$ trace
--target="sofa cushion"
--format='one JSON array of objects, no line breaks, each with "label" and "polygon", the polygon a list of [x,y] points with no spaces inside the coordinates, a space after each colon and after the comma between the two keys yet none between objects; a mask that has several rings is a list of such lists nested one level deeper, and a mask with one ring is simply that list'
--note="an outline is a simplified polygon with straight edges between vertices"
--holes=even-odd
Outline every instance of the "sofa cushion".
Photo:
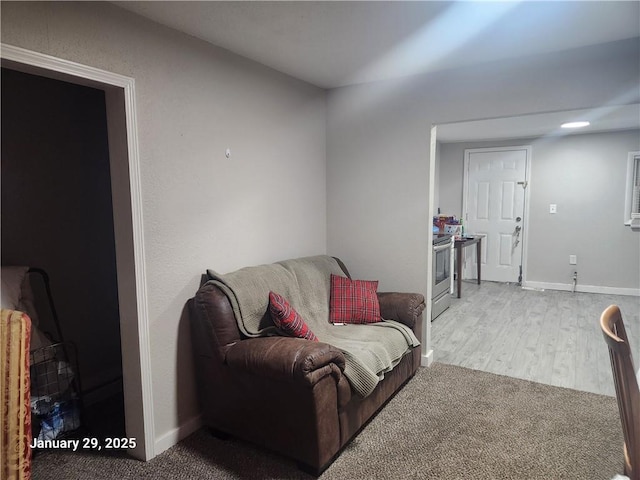
[{"label": "sofa cushion", "polygon": [[317,342],[318,339],[308,326],[304,320],[283,296],[271,291],[269,294],[269,310],[274,323],[279,330],[289,336],[301,338]]},{"label": "sofa cushion", "polygon": [[269,291],[277,292],[285,297],[292,307],[296,309],[321,342],[332,345],[343,352],[345,359],[345,374],[356,394],[365,397],[371,393],[385,373],[391,370],[411,348],[419,346],[420,342],[410,328],[398,322],[387,320],[369,324],[336,326],[329,321],[331,280],[330,275],[344,276],[344,272],[334,258],[324,255],[282,261],[275,264],[248,267],[222,275],[209,270],[210,282],[224,293],[231,304],[240,332],[251,338],[273,335],[278,331],[269,314]]},{"label": "sofa cushion", "polygon": [[378,281],[352,280],[348,278],[331,274],[330,309],[330,321],[333,323],[346,323],[357,324],[376,323],[381,321],[379,301],[378,302],[377,291]]}]

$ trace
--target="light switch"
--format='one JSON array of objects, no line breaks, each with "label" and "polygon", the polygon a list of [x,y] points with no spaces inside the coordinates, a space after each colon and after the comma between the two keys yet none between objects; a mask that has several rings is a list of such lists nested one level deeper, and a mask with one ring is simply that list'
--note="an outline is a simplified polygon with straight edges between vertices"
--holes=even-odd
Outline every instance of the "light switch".
[{"label": "light switch", "polygon": [[549,211],[550,214],[554,214],[557,213],[557,205],[555,204],[550,204]]}]

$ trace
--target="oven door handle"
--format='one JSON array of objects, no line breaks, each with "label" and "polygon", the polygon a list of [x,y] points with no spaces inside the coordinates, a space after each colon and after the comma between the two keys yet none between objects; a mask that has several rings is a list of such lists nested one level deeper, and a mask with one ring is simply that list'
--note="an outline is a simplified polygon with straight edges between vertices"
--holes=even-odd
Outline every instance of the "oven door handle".
[{"label": "oven door handle", "polygon": [[451,244],[449,243],[446,244],[441,246],[435,246],[433,247],[434,253],[437,253],[451,248]]}]

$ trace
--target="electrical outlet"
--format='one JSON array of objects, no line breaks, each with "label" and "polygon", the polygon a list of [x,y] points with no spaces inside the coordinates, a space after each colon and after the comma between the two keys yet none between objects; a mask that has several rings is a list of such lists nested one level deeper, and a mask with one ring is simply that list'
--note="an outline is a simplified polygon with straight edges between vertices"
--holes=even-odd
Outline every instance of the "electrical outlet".
[{"label": "electrical outlet", "polygon": [[549,213],[552,214],[556,214],[557,212],[557,205],[555,204],[550,204],[549,209]]},{"label": "electrical outlet", "polygon": [[569,255],[569,264],[572,265],[577,265],[577,256],[575,255]]}]

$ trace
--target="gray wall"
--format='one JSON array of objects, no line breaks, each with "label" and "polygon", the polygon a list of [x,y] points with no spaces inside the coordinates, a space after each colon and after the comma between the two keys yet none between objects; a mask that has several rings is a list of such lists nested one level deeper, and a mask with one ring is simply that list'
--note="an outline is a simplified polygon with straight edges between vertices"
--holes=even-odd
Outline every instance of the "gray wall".
[{"label": "gray wall", "polygon": [[[327,240],[329,253],[348,259],[351,273],[358,278],[380,279],[380,289],[426,292],[429,274],[427,270],[428,230],[432,228],[428,201],[430,130],[433,124],[550,111],[586,108],[618,102],[635,102],[639,101],[640,65],[639,43],[637,38],[611,45],[500,62],[456,70],[444,71],[393,81],[335,89],[329,92],[327,103]],[[430,349],[430,325],[427,325],[425,349]]]},{"label": "gray wall", "polygon": [[639,63],[638,40],[616,42],[614,49],[606,51],[596,48],[508,61],[452,71],[445,71],[394,81],[335,89],[329,92],[327,104],[327,126],[328,251],[332,254],[349,259],[350,269],[355,276],[380,279],[383,289],[408,289],[426,293],[427,230],[431,225],[428,202],[428,173],[430,128],[434,124],[465,120],[599,106],[620,98],[630,101],[638,101]]},{"label": "gray wall", "polygon": [[122,376],[116,269],[104,92],[98,90],[8,70],[2,69],[2,265],[24,265],[43,268],[48,272],[64,339],[75,343],[78,349],[80,373],[83,391],[117,379]]},{"label": "gray wall", "polygon": [[[623,216],[628,152],[640,150],[640,130],[618,132],[574,135],[553,138],[534,138],[500,141],[439,144],[439,179],[440,205],[444,213],[462,215],[464,149],[520,145],[532,145],[530,187],[530,215],[528,227],[527,262],[525,270],[525,285],[550,288],[570,288],[573,271],[578,271],[578,289],[607,292],[609,287],[630,293],[637,292],[640,287],[640,233],[625,226]],[[568,258],[571,253],[578,256],[578,266],[569,265]],[[549,214],[550,203],[557,204],[558,214]]]},{"label": "gray wall", "polygon": [[[179,427],[197,418],[199,409],[196,398],[188,322],[181,320],[186,301],[197,291],[201,273],[209,267],[223,273],[247,265],[326,252],[325,92],[317,88],[183,34],[161,26],[107,3],[27,2],[2,2],[2,41],[11,44],[135,78],[147,281],[156,444],[160,449],[176,441]],[[224,155],[226,147],[232,148],[232,157],[228,161]]]}]

